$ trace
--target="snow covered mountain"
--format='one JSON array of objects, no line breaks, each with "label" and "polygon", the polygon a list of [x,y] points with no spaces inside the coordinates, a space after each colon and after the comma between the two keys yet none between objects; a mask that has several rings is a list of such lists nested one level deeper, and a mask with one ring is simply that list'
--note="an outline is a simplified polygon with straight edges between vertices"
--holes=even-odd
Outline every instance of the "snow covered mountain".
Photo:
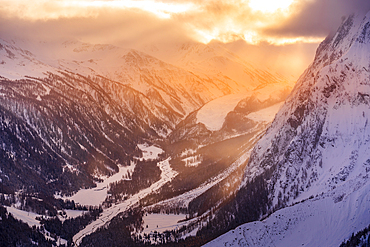
[{"label": "snow covered mountain", "polygon": [[[150,98],[165,102],[173,111],[183,116],[196,109],[206,102],[210,100],[236,90],[236,88],[231,89],[225,82],[211,82],[202,80],[187,71],[174,67],[144,53],[130,49],[125,49],[109,45],[96,45],[84,43],[76,41],[69,41],[57,43],[45,43],[29,42],[17,40],[13,42],[1,41],[3,47],[1,52],[5,54],[0,67],[3,76],[9,79],[19,79],[28,76],[43,78],[48,72],[55,73],[60,71],[76,73],[86,76],[100,76],[119,83],[123,85],[128,86]],[[152,109],[154,114],[157,112]],[[27,48],[20,48],[22,46]]]},{"label": "snow covered mountain", "polygon": [[[154,232],[161,234],[166,230],[174,230],[174,238],[178,238],[196,235],[197,224],[202,224],[209,214],[209,208],[224,202],[225,194],[232,194],[238,187],[250,151],[261,134],[271,122],[290,88],[284,88],[280,85],[269,84],[248,94],[229,95],[211,101],[199,110],[192,113],[177,125],[173,132],[164,140],[159,143],[164,152],[169,158],[160,164],[161,168],[163,163],[169,165],[164,170],[166,182],[162,184],[162,179],[158,181],[149,188],[151,192],[146,189],[139,192],[126,200],[120,200],[125,194],[119,190],[114,191],[108,199],[116,205],[103,213],[103,218],[91,223],[74,237],[76,243],[81,244],[93,243],[97,244],[104,234],[110,234],[116,226],[104,223],[111,221],[120,221],[122,215],[128,208],[129,204],[140,203],[146,213],[143,224],[153,218],[161,218],[160,225],[164,222],[170,221],[173,227],[157,229],[144,229],[144,234],[148,234],[150,243],[160,243]],[[220,119],[220,129],[207,129],[207,123],[197,122],[197,116],[201,112],[209,117],[207,122],[210,123],[217,119],[213,116],[215,107],[220,110],[222,105],[231,101],[233,103],[222,112],[224,117]],[[240,129],[236,130],[230,126],[230,121],[236,126],[240,125]],[[179,219],[180,216],[181,222],[173,222],[172,218]],[[189,220],[185,220],[185,214],[191,215]],[[105,230],[96,231],[97,227],[104,227]],[[110,244],[114,244],[119,238],[111,240]],[[157,214],[160,212],[166,212],[172,214]],[[239,118],[228,116],[231,115],[239,115]],[[136,235],[141,236],[140,230]],[[250,103],[246,106],[245,101]],[[182,215],[177,215],[180,211]],[[279,88],[281,92],[277,93]]]},{"label": "snow covered mountain", "polygon": [[[282,82],[286,83],[288,80],[276,72],[271,71],[267,67],[259,65],[259,66],[253,63],[253,58],[247,57],[241,57],[227,49],[221,44],[215,41],[208,44],[194,43],[190,42],[166,47],[143,47],[144,51],[167,62],[176,66],[187,70],[204,78],[208,78],[214,81],[227,81],[228,85],[233,88],[242,85],[250,90],[255,89],[257,86],[277,82]],[[244,84],[248,81],[248,85]]]},{"label": "snow covered mountain", "polygon": [[[253,221],[249,214],[254,213],[255,220],[265,217],[262,221],[247,223],[211,242],[206,246],[299,246],[339,246],[341,242],[370,224],[370,181],[369,177],[370,129],[368,124],[370,116],[370,62],[370,12],[366,15],[354,15],[347,17],[335,35],[328,37],[318,48],[314,62],[299,79],[295,87],[266,133],[254,148],[244,174],[243,181],[236,199],[224,208],[222,213],[234,215],[237,219],[230,218],[229,222]],[[251,192],[250,188],[257,186],[255,199],[246,193]],[[245,202],[253,202],[257,209],[251,209]]]},{"label": "snow covered mountain", "polygon": [[[181,50],[178,55],[184,63],[167,63],[137,50],[125,49],[110,45],[94,45],[76,41],[38,42],[17,39],[8,41],[0,39],[0,182],[0,204],[15,208],[30,211],[49,218],[36,220],[49,231],[66,241],[80,243],[86,236],[95,232],[99,226],[107,227],[111,221],[116,222],[133,207],[144,206],[147,211],[164,210],[189,212],[193,216],[200,216],[189,223],[194,225],[195,220],[204,221],[206,207],[214,200],[208,200],[210,189],[217,190],[217,202],[223,202],[220,186],[232,182],[226,193],[233,193],[239,184],[247,155],[243,154],[251,149],[273,118],[260,118],[260,110],[278,111],[278,105],[271,110],[267,107],[284,100],[290,88],[290,84],[266,71],[256,69],[230,52],[199,45]],[[208,107],[222,100],[225,95],[239,95],[221,115],[221,129],[207,129],[200,115],[208,116],[208,121],[213,118]],[[202,135],[213,132],[211,139],[195,138],[195,149],[184,134],[200,127],[204,130]],[[90,211],[71,220],[63,226],[65,211],[78,210]],[[184,192],[186,199],[179,204],[159,204],[166,200],[180,201]],[[249,118],[249,125],[239,129],[234,127]],[[208,201],[202,207],[196,206],[204,200]],[[195,62],[191,66],[186,62],[186,58]],[[215,149],[219,153],[216,160],[213,154]],[[253,100],[255,107],[248,108]],[[226,147],[230,152],[220,152]],[[281,93],[272,95],[272,91]]]},{"label": "snow covered mountain", "polygon": [[[137,50],[120,48],[112,45],[90,44],[72,40],[56,42],[39,42],[16,39],[10,41],[0,40],[1,45],[0,50],[1,57],[0,70],[2,76],[9,79],[20,79],[26,76],[43,78],[49,73],[70,72],[86,76],[99,76],[129,87],[143,94],[150,102],[144,102],[156,117],[165,121],[177,124],[182,118],[211,100],[229,94],[247,92],[265,84],[281,82],[285,83],[285,79],[274,75],[266,70],[256,69],[245,61],[220,46],[213,47],[200,44],[185,45],[175,52],[165,50],[166,57],[163,53],[157,54],[161,58],[166,58],[167,63]],[[171,132],[171,128],[161,129],[158,134],[165,135]],[[124,98],[124,95],[119,95],[115,99]],[[108,90],[117,90],[117,88],[104,88]],[[174,113],[176,119],[170,119]],[[168,114],[160,111],[164,109]]]}]

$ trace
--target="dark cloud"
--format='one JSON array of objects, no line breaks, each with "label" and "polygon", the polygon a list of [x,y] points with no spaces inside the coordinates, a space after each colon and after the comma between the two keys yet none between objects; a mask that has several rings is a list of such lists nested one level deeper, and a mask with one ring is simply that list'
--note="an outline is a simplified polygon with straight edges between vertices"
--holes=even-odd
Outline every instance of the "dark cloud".
[{"label": "dark cloud", "polygon": [[365,14],[366,12],[370,10],[370,1],[366,0],[316,0],[314,1],[301,1],[296,3],[293,7],[295,11],[290,17],[280,23],[276,23],[275,25],[268,27],[261,31],[262,34],[275,36],[288,37],[295,37],[299,36],[308,37],[315,37],[326,36],[337,29],[341,22],[343,17],[347,16],[353,13]]}]

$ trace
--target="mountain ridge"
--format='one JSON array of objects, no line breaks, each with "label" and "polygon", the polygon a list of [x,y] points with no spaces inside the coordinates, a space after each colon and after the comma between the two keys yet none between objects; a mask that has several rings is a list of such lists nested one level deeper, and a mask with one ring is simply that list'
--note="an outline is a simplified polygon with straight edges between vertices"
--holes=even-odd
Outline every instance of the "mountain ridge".
[{"label": "mountain ridge", "polygon": [[329,246],[339,245],[344,239],[348,239],[352,233],[364,229],[370,221],[369,195],[369,168],[370,132],[368,121],[370,116],[368,96],[370,92],[369,75],[370,12],[365,15],[352,15],[346,18],[336,33],[323,41],[318,48],[314,62],[302,75],[266,133],[256,145],[244,173],[243,182],[236,200],[222,212],[230,213],[237,212],[234,217],[239,217],[248,197],[247,190],[261,176],[265,182],[258,191],[268,195],[264,204],[260,205],[256,220],[245,224],[212,241],[206,246],[242,246],[250,244],[257,246],[275,245],[280,246],[292,245]]}]

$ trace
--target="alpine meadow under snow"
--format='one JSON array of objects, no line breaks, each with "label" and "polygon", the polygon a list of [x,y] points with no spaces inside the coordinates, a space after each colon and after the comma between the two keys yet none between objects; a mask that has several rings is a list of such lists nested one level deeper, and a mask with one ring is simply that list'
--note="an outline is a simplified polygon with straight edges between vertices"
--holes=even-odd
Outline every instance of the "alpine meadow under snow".
[{"label": "alpine meadow under snow", "polygon": [[142,51],[108,44],[94,44],[73,39],[50,41],[0,37],[0,246],[278,246],[370,246],[370,12],[366,15],[357,13],[343,18],[341,26],[319,45],[314,60],[295,84],[277,72],[231,51],[231,45],[216,41],[205,44],[190,41],[165,47],[143,46]]}]

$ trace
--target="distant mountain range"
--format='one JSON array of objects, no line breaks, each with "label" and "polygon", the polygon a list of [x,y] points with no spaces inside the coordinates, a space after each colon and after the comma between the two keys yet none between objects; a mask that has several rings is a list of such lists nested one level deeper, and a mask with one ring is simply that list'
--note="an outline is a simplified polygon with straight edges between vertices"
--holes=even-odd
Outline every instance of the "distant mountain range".
[{"label": "distant mountain range", "polygon": [[[278,74],[255,67],[223,47],[215,45],[185,44],[175,53],[168,53],[166,62],[136,50],[125,49],[110,45],[98,45],[83,43],[78,41],[36,42],[15,39],[11,40],[0,40],[0,66],[1,158],[0,175],[1,183],[0,200],[2,205],[10,206],[9,210],[31,211],[49,219],[37,223],[46,230],[39,230],[46,236],[53,234],[51,242],[78,243],[87,235],[95,232],[97,228],[117,219],[134,205],[145,205],[144,212],[158,211],[183,212],[197,217],[184,225],[193,225],[202,222],[208,213],[205,208],[216,201],[208,201],[201,208],[196,205],[209,197],[205,193],[208,189],[215,188],[234,179],[238,180],[248,157],[241,154],[250,149],[272,119],[279,106],[291,90],[292,84]],[[209,129],[200,115],[207,115],[209,124],[215,117],[212,108],[222,107],[226,99],[233,99],[233,104],[222,111],[217,130]],[[102,205],[82,205],[81,195],[93,198],[98,190],[106,198]],[[84,216],[78,216],[63,224],[66,210],[77,210],[81,209],[90,211]],[[163,154],[147,157],[143,147],[163,150]],[[257,114],[266,108],[271,116],[266,119]],[[166,204],[166,199],[181,202],[177,206]],[[98,220],[96,214],[102,210],[104,221]],[[175,234],[185,236],[190,227]],[[232,193],[236,187],[232,185],[227,193]],[[220,203],[224,200],[218,196],[214,199]],[[25,241],[36,241],[24,236]],[[181,199],[185,192],[186,201]],[[121,173],[124,177],[116,178]]]}]

